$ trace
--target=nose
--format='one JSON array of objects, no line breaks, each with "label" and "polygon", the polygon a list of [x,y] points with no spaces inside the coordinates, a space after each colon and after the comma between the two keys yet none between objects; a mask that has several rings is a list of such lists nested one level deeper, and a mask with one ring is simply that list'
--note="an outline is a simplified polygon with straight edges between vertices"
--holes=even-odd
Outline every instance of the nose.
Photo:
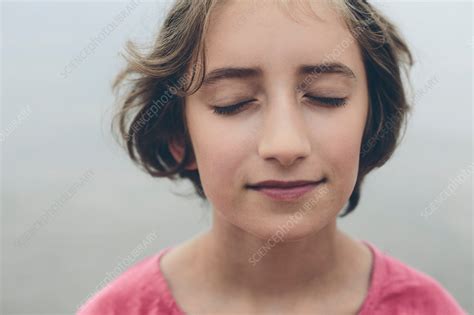
[{"label": "nose", "polygon": [[263,134],[258,145],[258,152],[261,157],[266,160],[276,160],[283,166],[287,167],[293,164],[297,161],[306,158],[310,153],[311,147],[306,130],[305,120],[301,109],[294,103],[288,102],[277,104],[272,104],[266,113],[264,120]]}]

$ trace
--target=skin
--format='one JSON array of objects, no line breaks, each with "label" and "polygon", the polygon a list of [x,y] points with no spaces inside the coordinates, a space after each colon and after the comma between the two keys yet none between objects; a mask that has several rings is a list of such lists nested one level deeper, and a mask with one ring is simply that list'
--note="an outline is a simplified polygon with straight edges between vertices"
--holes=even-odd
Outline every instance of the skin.
[{"label": "skin", "polygon": [[[177,246],[161,259],[161,265],[176,300],[183,310],[192,314],[355,314],[364,301],[369,285],[372,257],[368,248],[339,230],[336,223],[337,216],[346,204],[356,182],[361,142],[368,111],[368,93],[365,70],[359,48],[354,42],[330,60],[348,66],[356,76],[352,79],[337,73],[319,75],[302,90],[297,88],[308,75],[297,75],[297,68],[303,64],[319,64],[345,40],[353,37],[334,11],[323,2],[318,2],[314,8],[320,18],[303,13],[295,3],[287,11],[270,0],[257,6],[251,1],[230,1],[213,12],[210,26],[205,38],[207,63],[206,74],[220,67],[259,67],[262,73],[257,77],[225,79],[202,87],[194,94],[186,97],[186,117],[196,159],[188,168],[199,170],[204,190],[212,206],[213,220],[211,229]],[[297,202],[274,201],[261,193],[246,188],[247,184],[271,179],[284,180],[327,180]],[[303,204],[312,199],[316,201],[293,226],[280,236],[263,255],[258,252],[288,222],[290,217],[301,211]],[[308,100],[307,94],[334,97],[348,97],[344,107],[332,107]],[[228,106],[248,99],[255,100],[233,115],[223,116],[213,113],[213,106]],[[176,160],[182,158],[182,147],[173,142],[170,148]]]}]

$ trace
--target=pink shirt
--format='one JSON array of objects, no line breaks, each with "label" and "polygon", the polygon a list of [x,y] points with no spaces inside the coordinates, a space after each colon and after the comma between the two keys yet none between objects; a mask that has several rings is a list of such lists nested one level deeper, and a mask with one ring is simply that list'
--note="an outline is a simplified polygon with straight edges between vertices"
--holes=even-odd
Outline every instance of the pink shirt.
[{"label": "pink shirt", "polygon": [[[447,291],[435,280],[429,276],[383,253],[371,243],[362,240],[370,249],[374,258],[372,269],[369,291],[357,315],[371,315],[375,314],[392,315],[424,315],[450,315],[467,314]],[[127,270],[89,300],[79,311],[77,315],[173,315],[181,315],[185,314],[175,300],[164,276],[160,269],[160,258],[173,247],[166,247],[156,254],[139,262]]]}]

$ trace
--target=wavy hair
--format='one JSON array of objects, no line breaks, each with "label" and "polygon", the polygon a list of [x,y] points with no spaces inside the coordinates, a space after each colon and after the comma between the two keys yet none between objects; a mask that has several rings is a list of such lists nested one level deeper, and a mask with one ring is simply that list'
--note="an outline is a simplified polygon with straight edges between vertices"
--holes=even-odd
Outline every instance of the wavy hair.
[{"label": "wavy hair", "polygon": [[[131,40],[126,43],[126,66],[117,76],[113,84],[113,89],[119,92],[118,98],[119,106],[112,122],[112,130],[126,149],[132,160],[153,177],[168,177],[173,180],[186,178],[191,181],[198,196],[207,201],[201,182],[198,170],[189,170],[185,167],[195,159],[193,148],[188,131],[184,112],[184,97],[197,91],[201,85],[205,74],[205,60],[204,37],[209,24],[211,14],[226,0],[176,0],[171,6],[150,49],[142,52]],[[411,108],[408,103],[402,76],[403,69],[407,72],[413,64],[412,54],[396,26],[380,12],[366,1],[356,0],[326,0],[339,12],[361,51],[367,76],[369,99],[369,110],[361,145],[359,167],[357,180],[346,207],[340,217],[344,217],[356,208],[360,200],[361,186],[366,175],[376,167],[381,167],[392,155],[399,143],[401,127],[406,123]],[[182,161],[176,161],[170,151],[169,145],[173,140],[182,145],[184,154]],[[272,0],[286,6],[288,0]],[[298,2],[312,5],[312,1],[300,1]],[[258,0],[264,2],[269,0]]]}]

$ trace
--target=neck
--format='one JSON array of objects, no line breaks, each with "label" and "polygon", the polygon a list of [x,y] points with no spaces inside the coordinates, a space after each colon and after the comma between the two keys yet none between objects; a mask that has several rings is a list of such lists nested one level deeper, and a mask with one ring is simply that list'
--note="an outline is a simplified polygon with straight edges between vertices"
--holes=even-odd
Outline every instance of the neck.
[{"label": "neck", "polygon": [[[302,239],[277,243],[262,239],[247,232],[228,222],[218,215],[214,214],[213,227],[203,236],[202,253],[206,258],[206,269],[214,271],[208,274],[214,283],[225,283],[224,287],[235,293],[245,292],[252,297],[277,296],[281,294],[308,292],[308,288],[313,292],[327,292],[338,285],[342,285],[345,278],[344,270],[350,271],[350,261],[348,254],[351,246],[349,238],[336,228],[336,220],[332,221],[321,230]],[[342,279],[337,283],[336,279]]]}]

